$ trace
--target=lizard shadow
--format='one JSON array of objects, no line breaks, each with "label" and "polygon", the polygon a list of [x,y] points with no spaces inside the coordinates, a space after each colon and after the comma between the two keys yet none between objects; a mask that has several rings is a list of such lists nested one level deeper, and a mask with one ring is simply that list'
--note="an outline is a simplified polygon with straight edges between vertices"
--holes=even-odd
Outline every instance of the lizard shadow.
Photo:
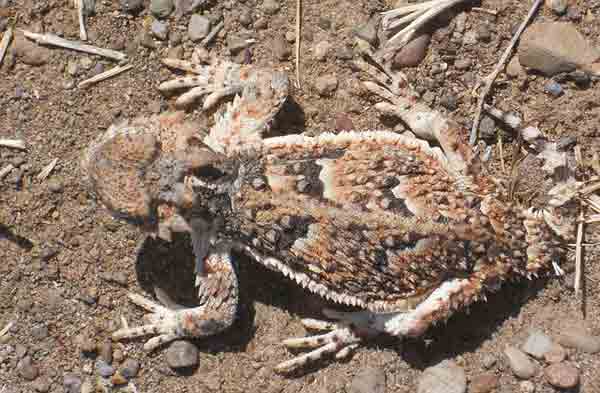
[{"label": "lizard shadow", "polygon": [[[446,322],[430,328],[422,338],[401,340],[396,337],[382,335],[363,343],[366,348],[393,348],[401,359],[414,369],[422,370],[445,359],[452,359],[459,355],[476,350],[487,340],[491,338],[508,319],[517,317],[522,306],[546,286],[548,280],[524,281],[519,283],[506,284],[497,292],[488,294],[486,302],[478,302],[472,305],[468,313],[460,309]],[[193,340],[201,350],[212,352],[244,352],[256,334],[256,304],[261,303],[290,313],[293,318],[320,318],[323,307],[351,310],[353,309],[333,304],[301,288],[278,273],[269,270],[244,255],[235,254],[233,259],[236,263],[240,288],[240,300],[237,317],[233,325],[221,334],[205,339]],[[147,237],[139,249],[136,267],[138,281],[141,287],[150,294],[154,293],[154,286],[160,282],[160,287],[167,295],[178,303],[188,306],[197,305],[193,276],[194,261],[189,235],[176,234],[172,243]],[[326,358],[288,374],[290,378],[299,377],[326,367],[333,360]],[[289,351],[299,355],[302,351]],[[183,374],[193,373],[192,369]]]},{"label": "lizard shadow", "polygon": [[5,239],[16,244],[18,246],[23,249],[30,250],[33,248],[33,244],[30,240],[26,238],[16,234],[8,227],[0,223],[0,240]]}]

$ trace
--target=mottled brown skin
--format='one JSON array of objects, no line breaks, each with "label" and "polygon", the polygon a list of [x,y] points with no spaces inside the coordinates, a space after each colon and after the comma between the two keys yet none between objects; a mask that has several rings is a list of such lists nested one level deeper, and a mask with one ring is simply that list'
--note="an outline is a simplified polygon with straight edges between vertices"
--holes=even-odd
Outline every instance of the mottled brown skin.
[{"label": "mottled brown skin", "polygon": [[[526,230],[523,213],[509,204],[501,202],[495,184],[482,174],[456,176],[432,154],[427,144],[404,144],[392,135],[387,145],[357,137],[355,141],[340,143],[292,143],[280,146],[269,144],[256,149],[249,149],[236,159],[243,163],[239,173],[241,184],[230,193],[232,209],[225,225],[228,236],[250,246],[264,256],[276,258],[293,271],[308,276],[312,282],[324,285],[336,301],[360,306],[375,311],[398,311],[415,305],[448,278],[477,276],[483,285],[494,287],[511,274],[525,274],[534,267],[528,265]],[[321,179],[324,159],[333,181],[326,186]],[[403,196],[394,195],[393,188],[402,188]],[[482,210],[482,202],[490,208],[485,214]],[[311,288],[310,282],[302,282],[303,287]],[[345,302],[349,297],[358,300]]]}]

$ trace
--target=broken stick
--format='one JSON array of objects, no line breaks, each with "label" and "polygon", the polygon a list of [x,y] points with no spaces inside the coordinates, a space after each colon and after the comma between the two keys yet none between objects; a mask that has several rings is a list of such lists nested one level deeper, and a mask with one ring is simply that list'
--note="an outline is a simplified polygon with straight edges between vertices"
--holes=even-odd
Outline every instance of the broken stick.
[{"label": "broken stick", "polygon": [[61,47],[78,51],[97,55],[119,61],[125,60],[127,56],[123,53],[116,51],[85,44],[75,41],[70,41],[49,33],[45,34],[39,34],[23,30],[23,34],[28,38],[36,42],[41,45],[48,45]]},{"label": "broken stick", "polygon": [[1,65],[6,52],[12,38],[13,32],[13,31],[12,27],[8,27],[5,32],[0,43],[0,65]]},{"label": "broken stick", "polygon": [[134,67],[131,65],[126,65],[124,66],[117,66],[111,69],[83,81],[78,84],[78,88],[82,88],[87,86],[101,81],[124,72]]},{"label": "broken stick", "polygon": [[7,139],[0,139],[0,146],[22,150],[26,150],[26,145],[24,141],[23,140]]}]

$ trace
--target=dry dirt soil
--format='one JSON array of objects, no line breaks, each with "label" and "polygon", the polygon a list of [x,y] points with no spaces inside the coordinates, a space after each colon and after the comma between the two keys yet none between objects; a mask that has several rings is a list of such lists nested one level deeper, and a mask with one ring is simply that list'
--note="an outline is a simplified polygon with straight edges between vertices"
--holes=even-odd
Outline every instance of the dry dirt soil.
[{"label": "dry dirt soil", "polygon": [[[0,137],[25,139],[28,149],[20,151],[0,147],[0,169],[9,164],[19,167],[0,180],[0,327],[17,322],[0,341],[0,347],[24,345],[40,373],[51,381],[50,392],[63,392],[63,375],[69,371],[87,379],[95,359],[82,355],[75,338],[82,332],[90,332],[99,343],[106,340],[124,317],[132,324],[141,323],[142,311],[129,303],[126,294],[134,292],[152,296],[152,286],[160,286],[179,301],[189,301],[193,292],[192,255],[187,238],[178,239],[172,244],[145,241],[138,229],[112,218],[84,187],[79,160],[85,147],[111,124],[124,118],[155,113],[173,108],[174,98],[161,96],[156,85],[175,75],[158,61],[171,49],[169,41],[154,41],[154,49],[140,44],[140,37],[149,24],[149,11],[133,16],[120,12],[119,1],[97,1],[97,13],[86,22],[93,45],[123,49],[134,69],[84,90],[72,86],[91,75],[99,62],[106,69],[115,66],[111,61],[61,49],[47,49],[48,60],[40,66],[27,65],[10,51],[1,68],[0,97]],[[519,392],[519,382],[504,363],[502,352],[507,345],[521,345],[532,327],[554,336],[572,322],[600,336],[600,272],[593,246],[586,251],[586,316],[572,290],[573,277],[506,284],[500,292],[428,332],[423,340],[384,339],[365,345],[346,361],[326,361],[292,376],[280,376],[271,371],[274,365],[293,356],[279,344],[285,338],[305,335],[300,317],[318,317],[323,302],[272,272],[240,257],[241,306],[236,324],[224,334],[195,342],[200,350],[199,367],[180,373],[168,369],[164,350],[144,354],[141,340],[113,344],[113,349],[142,363],[134,382],[140,392],[341,392],[349,390],[354,376],[370,366],[384,370],[388,392],[415,392],[422,370],[447,358],[459,363],[469,378],[484,372],[484,359],[497,359],[489,371],[501,380],[497,392]],[[369,0],[304,0],[302,60],[302,86],[292,90],[290,99],[277,120],[273,132],[290,133],[332,131],[341,120],[350,120],[356,129],[402,129],[397,120],[379,116],[372,107],[374,100],[359,85],[360,76],[344,58],[352,48],[354,31],[376,13],[391,8],[392,2]],[[467,30],[488,37],[468,46],[452,40],[455,18],[441,20],[422,64],[405,72],[430,104],[469,127],[474,115],[477,97],[472,92],[477,81],[490,73],[510,39],[515,26],[526,16],[532,1],[484,0],[473,5],[497,11],[497,16],[465,7]],[[565,93],[556,99],[543,91],[547,78],[535,74],[511,80],[501,74],[490,99],[498,107],[519,112],[528,124],[535,124],[553,140],[573,136],[587,157],[599,150],[600,94],[596,80],[581,86],[567,80],[561,81]],[[219,56],[230,56],[227,44],[229,36],[257,39],[250,50],[231,58],[294,73],[293,57],[281,61],[273,52],[273,42],[294,31],[295,0],[281,1],[281,9],[271,16],[262,11],[262,0],[210,1],[204,8],[212,16],[222,15],[226,26],[209,49]],[[14,0],[0,12],[18,27],[57,33],[75,40],[78,35],[78,24],[70,0]],[[581,370],[580,393],[600,392],[600,357],[570,351],[570,361]],[[583,17],[570,21],[594,44],[600,45],[600,7],[597,1],[572,1]],[[14,352],[0,361],[0,392],[31,392],[35,385],[18,375]],[[317,76],[335,73],[340,83],[335,93],[321,98],[314,87]],[[183,38],[184,57],[189,58],[193,47],[185,34],[189,15],[168,18],[171,33],[178,31]],[[324,63],[315,59],[313,48],[324,39],[335,45]],[[497,126],[491,144],[502,134],[507,161],[514,143],[510,132]],[[526,191],[538,188],[535,176],[525,176],[527,168],[518,172]],[[59,162],[46,180],[35,178],[41,169],[57,157]],[[554,392],[541,374],[532,379],[537,392]],[[543,9],[535,20],[568,20]],[[239,21],[242,10],[250,9],[251,24],[244,28]],[[504,177],[495,148],[492,166],[497,176]],[[432,65],[448,63],[447,71],[432,76]],[[467,69],[458,70],[454,64],[459,58],[472,60]],[[456,99],[456,109],[441,106],[449,97]],[[204,118],[197,110],[189,110],[189,117]],[[74,76],[69,64],[80,64]]]}]

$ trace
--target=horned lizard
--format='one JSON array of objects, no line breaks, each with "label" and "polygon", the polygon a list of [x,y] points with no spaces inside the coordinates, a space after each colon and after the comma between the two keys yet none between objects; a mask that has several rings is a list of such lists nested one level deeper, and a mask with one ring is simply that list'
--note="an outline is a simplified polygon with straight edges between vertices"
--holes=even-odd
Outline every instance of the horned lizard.
[{"label": "horned lizard", "polygon": [[561,244],[574,235],[574,224],[560,213],[564,200],[548,204],[545,209],[521,208],[508,201],[498,183],[484,172],[480,158],[465,142],[466,130],[417,101],[405,80],[388,86],[371,82],[365,85],[386,100],[375,107],[401,117],[413,133],[378,131],[327,133],[314,137],[295,135],[265,138],[261,137],[289,94],[286,74],[222,61],[210,66],[178,64],[201,75],[176,84],[193,87],[203,93],[217,92],[214,97],[240,92],[216,118],[216,125],[205,135],[178,112],[113,125],[89,147],[82,162],[95,194],[115,214],[167,239],[173,231],[190,231],[196,260],[196,279],[200,306],[175,311],[133,293],[130,300],[150,312],[150,324],[116,331],[113,340],[152,335],[143,348],[150,350],[177,338],[211,336],[229,327],[235,319],[238,296],[238,279],[230,251],[241,251],[259,263],[277,271],[304,288],[335,303],[360,308],[355,312],[324,311],[336,323],[310,319],[302,321],[310,328],[331,330],[321,335],[285,340],[284,345],[312,350],[277,366],[278,371],[288,371],[329,354],[344,357],[370,336],[380,333],[401,337],[420,337],[429,327],[480,299],[509,279],[534,276],[551,269],[566,253]]}]

